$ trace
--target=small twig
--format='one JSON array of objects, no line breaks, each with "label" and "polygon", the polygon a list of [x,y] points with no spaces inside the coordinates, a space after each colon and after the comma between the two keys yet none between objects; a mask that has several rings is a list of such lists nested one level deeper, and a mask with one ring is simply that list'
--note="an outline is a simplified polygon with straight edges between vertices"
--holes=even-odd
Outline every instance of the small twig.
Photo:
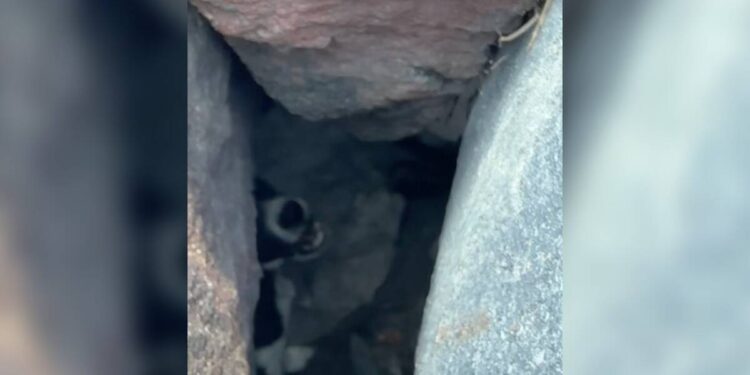
[{"label": "small twig", "polygon": [[533,16],[528,20],[524,24],[514,31],[507,35],[500,35],[498,40],[501,44],[504,43],[510,42],[515,40],[521,36],[525,33],[536,23],[539,18],[539,12],[535,11]]},{"label": "small twig", "polygon": [[546,0],[541,11],[539,19],[529,40],[529,43],[527,49],[531,49],[537,37],[542,24],[543,24],[551,4],[555,0]]},{"label": "small twig", "polygon": [[483,73],[486,75],[495,70],[507,57],[508,56],[504,55],[499,57],[496,61],[491,61],[491,63],[488,67],[484,69]]}]

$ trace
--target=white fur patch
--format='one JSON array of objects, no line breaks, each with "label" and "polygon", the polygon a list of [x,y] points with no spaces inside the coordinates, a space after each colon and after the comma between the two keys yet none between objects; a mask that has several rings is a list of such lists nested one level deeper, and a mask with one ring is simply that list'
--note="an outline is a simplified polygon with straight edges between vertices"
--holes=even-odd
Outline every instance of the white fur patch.
[{"label": "white fur patch", "polygon": [[264,270],[275,270],[279,269],[284,262],[285,261],[281,258],[271,261],[260,264]]},{"label": "white fur patch", "polygon": [[255,353],[255,359],[257,366],[263,369],[267,375],[283,375],[284,348],[286,343],[286,337],[282,336],[272,344],[256,350]]},{"label": "white fur patch", "polygon": [[309,361],[314,355],[315,351],[312,347],[302,346],[289,346],[284,353],[284,367],[287,372],[298,372],[304,369]]}]

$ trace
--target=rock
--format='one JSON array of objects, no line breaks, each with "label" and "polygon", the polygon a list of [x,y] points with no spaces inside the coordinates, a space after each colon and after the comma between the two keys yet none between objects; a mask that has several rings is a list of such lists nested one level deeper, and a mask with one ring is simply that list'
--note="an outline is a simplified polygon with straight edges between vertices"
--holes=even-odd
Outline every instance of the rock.
[{"label": "rock", "polygon": [[[8,1],[0,5],[0,153],[0,231],[6,232],[0,244],[0,333],[0,374],[70,374],[87,375],[103,373],[123,375],[135,372],[140,360],[134,344],[134,302],[128,298],[132,277],[130,269],[129,229],[122,219],[123,175],[119,121],[123,113],[117,105],[122,88],[113,77],[119,72],[101,58],[98,41],[90,27],[92,21],[82,3]],[[110,37],[115,26],[97,29],[97,35]]]},{"label": "rock", "polygon": [[171,25],[182,28],[185,27],[187,17],[186,6],[186,2],[183,0],[157,0],[155,1],[145,2],[155,7],[160,13],[163,18]]},{"label": "rock", "polygon": [[309,120],[319,120],[363,115],[377,109],[377,117],[390,128],[385,134],[367,134],[367,138],[392,139],[409,135],[447,120],[458,98],[474,88],[470,81],[480,74],[489,57],[490,47],[496,40],[497,33],[533,6],[534,0],[493,1],[489,0],[449,0],[443,1],[421,0],[391,0],[356,2],[340,0],[191,0],[219,32],[223,34],[270,96],[282,103],[288,110]]},{"label": "rock", "polygon": [[454,96],[446,96],[401,102],[385,108],[376,109],[362,114],[349,116],[329,122],[330,124],[342,126],[361,140],[372,141],[395,140],[418,134],[427,126],[431,125],[430,130],[437,134],[443,139],[456,140],[457,138],[441,130],[450,122],[446,120],[451,116],[456,100]]},{"label": "rock", "polygon": [[0,200],[0,328],[4,332],[0,337],[0,364],[5,372],[13,374],[33,373],[37,374],[52,373],[54,368],[59,371],[59,366],[51,362],[47,355],[43,341],[35,333],[35,327],[33,307],[29,302],[30,297],[28,287],[24,287],[24,279],[28,275],[23,275],[24,265],[20,262],[14,248],[16,246],[11,239],[9,219],[5,217],[7,209]]},{"label": "rock", "polygon": [[440,248],[420,334],[416,362],[416,374],[562,374],[562,136],[562,1],[554,1],[534,45],[528,50],[524,42],[508,59],[506,69],[492,72],[478,98],[462,141],[456,174],[440,243]]},{"label": "rock", "polygon": [[251,192],[251,162],[246,127],[233,120],[233,114],[229,106],[230,52],[197,13],[191,9],[188,25],[188,270],[188,360],[189,374],[250,374],[252,366],[247,357],[252,345],[252,314],[258,295],[260,272],[255,249],[255,210]]}]

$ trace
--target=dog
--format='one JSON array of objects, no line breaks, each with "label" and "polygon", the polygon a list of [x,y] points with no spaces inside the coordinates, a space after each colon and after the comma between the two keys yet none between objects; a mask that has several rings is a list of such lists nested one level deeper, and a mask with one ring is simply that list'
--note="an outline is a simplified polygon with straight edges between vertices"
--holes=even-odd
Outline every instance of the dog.
[{"label": "dog", "polygon": [[257,375],[281,375],[302,370],[315,352],[311,347],[287,347],[286,332],[295,292],[293,283],[281,275],[278,270],[286,260],[307,261],[317,257],[325,236],[320,224],[311,213],[308,204],[303,199],[289,197],[282,195],[268,183],[260,179],[256,179],[254,193],[258,210],[257,221],[257,250],[259,262],[263,271],[260,287],[260,296],[255,310],[253,340],[255,349],[254,356]]}]

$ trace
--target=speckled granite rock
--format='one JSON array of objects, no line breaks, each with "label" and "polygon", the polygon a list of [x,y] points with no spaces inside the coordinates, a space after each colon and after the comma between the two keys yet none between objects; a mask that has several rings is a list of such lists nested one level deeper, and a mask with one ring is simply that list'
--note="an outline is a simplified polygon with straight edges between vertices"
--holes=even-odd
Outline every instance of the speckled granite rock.
[{"label": "speckled granite rock", "polygon": [[252,312],[258,297],[258,283],[260,271],[256,258],[254,221],[255,213],[250,187],[251,177],[249,146],[242,127],[233,121],[228,104],[230,68],[229,51],[197,13],[191,10],[188,23],[188,236],[188,360],[189,374],[249,374],[252,366],[247,355],[251,346]]},{"label": "speckled granite rock", "polygon": [[311,120],[329,119],[362,114],[378,108],[382,124],[391,124],[386,133],[367,132],[368,139],[394,139],[408,135],[447,119],[458,97],[471,86],[469,81],[480,73],[488,58],[488,48],[508,22],[531,7],[535,0],[388,0],[355,2],[340,0],[249,0],[237,1],[215,0],[191,0],[219,32],[224,35],[269,95],[283,104],[292,112]]},{"label": "speckled granite rock", "polygon": [[562,1],[554,1],[534,47],[527,51],[525,44],[509,58],[504,71],[497,71],[489,77],[476,103],[463,139],[447,215],[440,242],[440,248],[420,335],[416,366],[416,374],[562,374],[562,37]]}]

